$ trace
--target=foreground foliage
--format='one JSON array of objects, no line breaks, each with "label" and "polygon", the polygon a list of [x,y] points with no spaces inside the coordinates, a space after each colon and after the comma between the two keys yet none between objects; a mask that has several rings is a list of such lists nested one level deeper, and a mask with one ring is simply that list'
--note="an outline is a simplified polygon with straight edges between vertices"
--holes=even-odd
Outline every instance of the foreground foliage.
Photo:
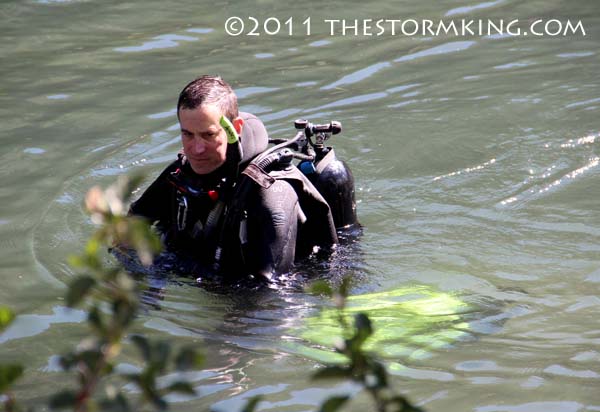
[{"label": "foreground foliage", "polygon": [[[354,314],[354,325],[349,325],[345,315],[346,300],[348,296],[348,279],[344,279],[338,290],[332,289],[330,285],[323,281],[315,283],[311,288],[313,293],[323,294],[333,299],[336,305],[339,323],[343,329],[343,336],[334,350],[345,357],[346,361],[342,364],[329,365],[319,370],[312,376],[313,380],[347,379],[357,383],[369,394],[373,401],[377,412],[424,412],[419,408],[413,405],[404,397],[395,393],[389,383],[388,375],[384,365],[375,356],[364,349],[365,342],[373,333],[373,327],[367,314],[363,313]],[[322,412],[331,412],[336,411],[350,399],[347,395],[339,397],[333,397],[325,401],[320,410]]]},{"label": "foreground foliage", "polygon": [[[186,381],[177,381],[165,387],[158,387],[156,378],[168,372],[171,366],[180,371],[199,367],[202,363],[202,356],[198,355],[192,347],[184,347],[175,355],[169,342],[151,342],[141,335],[127,336],[127,330],[137,316],[140,304],[139,285],[121,266],[111,267],[103,262],[104,251],[113,245],[117,245],[133,249],[145,265],[150,265],[161,247],[158,237],[142,219],[127,215],[127,202],[132,191],[140,182],[139,178],[132,179],[122,178],[115,184],[104,191],[98,187],[91,188],[86,197],[85,205],[94,222],[100,225],[88,242],[83,254],[70,258],[71,265],[83,272],[69,284],[66,300],[68,307],[84,306],[87,310],[90,336],[81,341],[75,350],[61,357],[61,364],[64,370],[73,370],[78,376],[79,388],[62,391],[51,398],[50,407],[54,409],[68,408],[77,411],[112,410],[139,410],[146,402],[164,410],[167,406],[164,396],[171,392],[194,394],[194,388]],[[135,345],[143,359],[145,367],[140,371],[133,373],[118,373],[115,368],[125,338]],[[111,379],[114,375],[134,385],[141,394],[135,407]]]},{"label": "foreground foliage", "polygon": [[[161,247],[158,237],[143,219],[126,215],[127,205],[131,192],[140,182],[140,178],[120,178],[116,184],[104,190],[94,186],[86,195],[85,206],[93,221],[99,226],[87,243],[82,254],[71,258],[70,263],[82,273],[70,283],[66,296],[67,306],[86,308],[89,334],[70,352],[61,357],[60,364],[65,371],[73,371],[77,377],[78,386],[54,394],[49,401],[50,408],[80,412],[97,411],[138,411],[148,407],[162,410],[168,407],[165,396],[173,391],[192,395],[196,392],[188,382],[181,380],[165,385],[158,385],[158,378],[173,370],[180,371],[200,368],[204,359],[193,346],[186,346],[175,352],[170,343],[165,341],[153,342],[140,335],[128,335],[128,331],[138,314],[140,303],[140,286],[120,265],[112,266],[106,263],[105,251],[116,244],[134,250],[143,264],[150,265]],[[325,366],[314,373],[313,380],[345,379],[359,384],[371,396],[377,412],[422,412],[405,398],[394,393],[390,386],[385,367],[371,354],[364,350],[364,344],[374,331],[366,313],[355,314],[353,326],[348,324],[344,312],[348,290],[348,282],[344,281],[337,291],[323,281],[312,286],[313,293],[324,294],[334,299],[338,312],[338,321],[345,332],[335,350],[346,358],[346,363]],[[0,365],[0,399],[6,412],[21,411],[10,389],[23,373],[23,366],[16,364]],[[144,365],[139,371],[123,373],[116,366],[125,341],[137,348]],[[321,412],[339,411],[350,400],[350,395],[329,397],[320,407]],[[15,314],[8,308],[0,307],[0,333],[14,320]],[[261,397],[249,400],[242,412],[251,412],[259,409]],[[124,382],[135,386],[139,395],[127,395],[122,391]]]}]

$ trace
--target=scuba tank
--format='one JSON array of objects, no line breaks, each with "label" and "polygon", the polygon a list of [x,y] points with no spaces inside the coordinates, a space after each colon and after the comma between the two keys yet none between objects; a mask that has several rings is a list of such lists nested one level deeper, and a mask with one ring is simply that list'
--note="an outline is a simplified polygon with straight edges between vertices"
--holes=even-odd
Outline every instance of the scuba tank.
[{"label": "scuba tank", "polygon": [[[323,125],[314,125],[303,119],[295,121],[295,129],[304,129],[310,146],[307,146],[307,153],[311,151],[308,147],[311,147],[314,152],[314,161],[304,160],[298,166],[329,204],[335,224],[337,229],[348,227],[357,224],[354,179],[351,171],[345,162],[337,158],[332,147],[325,146],[324,142],[332,135],[341,133],[341,123],[336,121]],[[315,143],[312,142],[311,136],[315,136]]]},{"label": "scuba tank", "polygon": [[330,207],[336,228],[345,228],[353,225],[357,223],[354,181],[353,175],[346,163],[336,157],[332,148],[326,156],[315,165],[316,172],[307,176],[311,182],[326,200]]},{"label": "scuba tank", "polygon": [[[291,147],[301,152],[303,156],[296,156],[302,159],[297,166],[324,198],[330,207],[336,229],[346,228],[357,224],[354,178],[351,171],[345,162],[337,158],[332,147],[325,146],[324,142],[333,135],[341,133],[342,127],[340,122],[334,121],[327,124],[317,125],[303,119],[299,119],[294,122],[295,128],[304,134],[303,138],[295,139]],[[282,144],[289,141],[282,139],[271,139],[270,142]]]}]

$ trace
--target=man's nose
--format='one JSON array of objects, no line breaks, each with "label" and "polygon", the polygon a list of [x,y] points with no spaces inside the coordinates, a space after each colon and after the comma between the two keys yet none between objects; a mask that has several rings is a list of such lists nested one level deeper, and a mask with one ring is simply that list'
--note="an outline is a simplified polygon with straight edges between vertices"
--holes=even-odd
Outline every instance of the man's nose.
[{"label": "man's nose", "polygon": [[203,140],[203,139],[199,137],[195,137],[193,143],[193,149],[194,153],[200,154],[204,152],[206,149],[206,144]]}]

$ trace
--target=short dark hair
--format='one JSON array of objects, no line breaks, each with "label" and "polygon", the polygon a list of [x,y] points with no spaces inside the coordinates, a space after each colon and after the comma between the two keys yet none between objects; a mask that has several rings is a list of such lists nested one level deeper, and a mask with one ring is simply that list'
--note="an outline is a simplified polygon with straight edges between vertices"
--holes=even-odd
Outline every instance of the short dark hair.
[{"label": "short dark hair", "polygon": [[177,107],[177,112],[178,118],[180,109],[195,109],[203,105],[210,104],[216,105],[228,119],[232,120],[239,116],[237,98],[231,86],[220,77],[216,76],[205,75],[195,79],[184,87],[179,96]]}]

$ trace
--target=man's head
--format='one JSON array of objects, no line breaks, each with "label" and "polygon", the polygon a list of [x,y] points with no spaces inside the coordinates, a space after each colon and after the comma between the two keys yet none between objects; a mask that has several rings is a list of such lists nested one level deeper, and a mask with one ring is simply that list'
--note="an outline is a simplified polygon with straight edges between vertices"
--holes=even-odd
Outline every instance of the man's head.
[{"label": "man's head", "polygon": [[231,87],[219,77],[213,76],[202,76],[187,84],[180,94],[177,106],[177,113],[181,128],[181,135],[184,152],[194,172],[198,174],[209,174],[225,163],[227,151],[227,140],[226,133],[220,125],[221,116],[227,117],[233,124],[237,132],[241,133],[243,122],[239,117],[237,99]]}]

